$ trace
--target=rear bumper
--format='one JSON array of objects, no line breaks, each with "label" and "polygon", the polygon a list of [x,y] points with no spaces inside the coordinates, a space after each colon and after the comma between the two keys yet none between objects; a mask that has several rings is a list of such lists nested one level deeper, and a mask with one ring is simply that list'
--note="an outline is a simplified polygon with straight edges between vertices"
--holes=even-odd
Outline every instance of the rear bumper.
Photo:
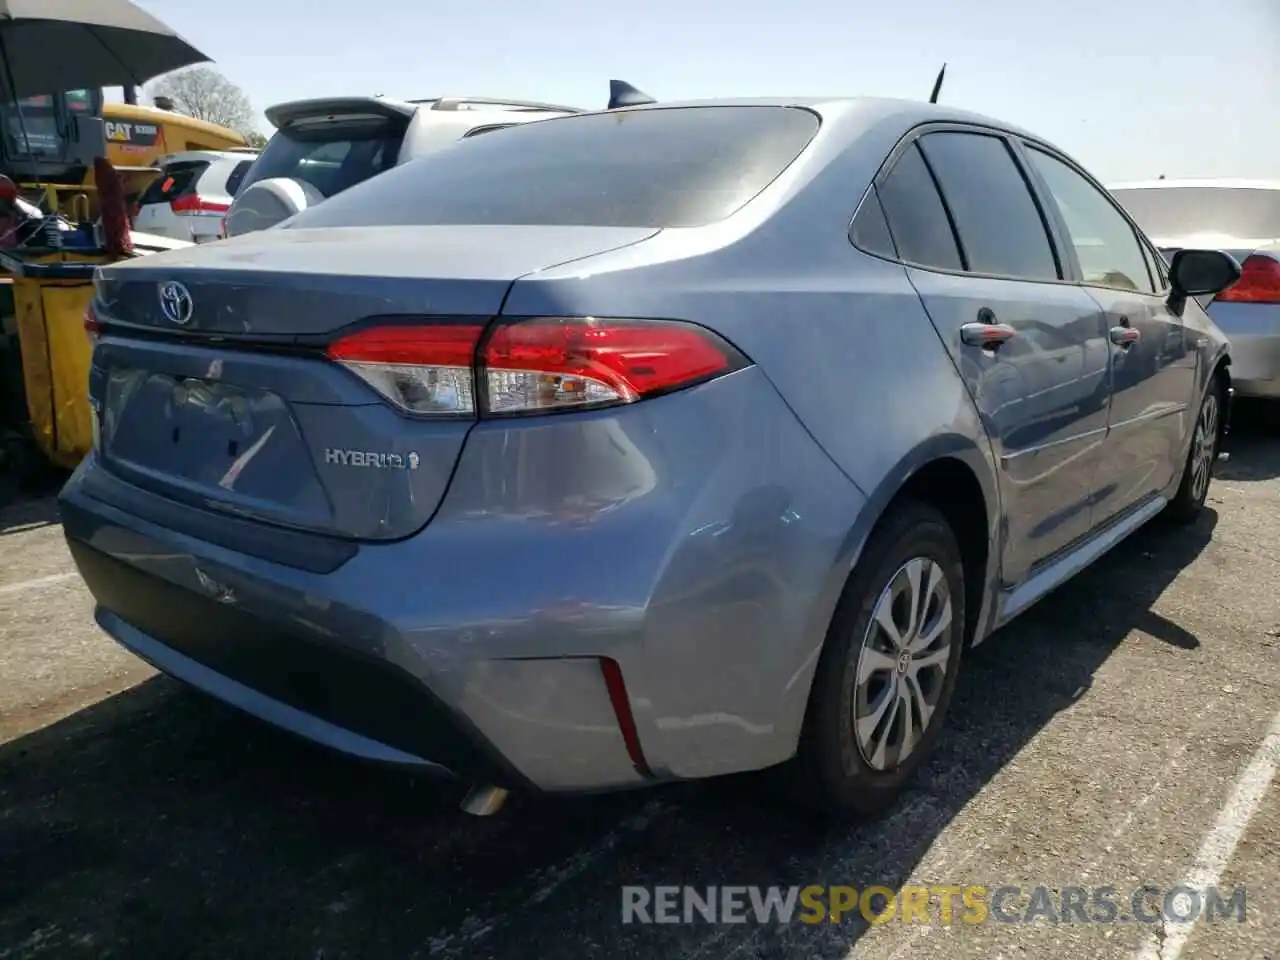
[{"label": "rear bumper", "polygon": [[415,768],[427,774],[530,790],[591,790],[642,785],[648,777],[630,759],[605,685],[599,658],[584,657],[489,661],[462,646],[449,651],[422,649],[421,638],[399,621],[376,614],[377,596],[368,607],[339,600],[340,588],[323,597],[302,584],[315,575],[281,567],[269,578],[261,561],[244,556],[230,560],[219,547],[198,542],[130,516],[82,492],[74,477],[59,500],[72,559],[96,601],[95,620],[115,641],[160,670],[266,722],[353,757]]},{"label": "rear bumper", "polygon": [[[268,623],[237,608],[234,595],[201,596],[103,552],[74,537],[67,538],[73,559],[97,603],[94,616],[100,626],[123,646],[162,671],[232,705],[301,736],[360,758],[417,767],[441,776],[461,775],[504,785],[524,785],[523,780],[485,739],[406,672],[348,645],[332,644]],[[72,500],[63,499],[64,516],[74,517],[81,508]]]},{"label": "rear bumper", "polygon": [[[816,656],[845,576],[837,560],[862,510],[863,498],[800,427],[759,372],[751,369],[700,388],[626,408],[518,424],[493,421],[474,427],[445,498],[429,527],[404,541],[350,545],[347,556],[321,556],[320,543],[266,541],[190,507],[160,509],[145,497],[124,497],[92,453],[78,468],[61,495],[64,530],[77,565],[97,603],[96,619],[118,642],[164,671],[269,722],[346,753],[505,786],[572,792],[626,788],[661,779],[707,776],[769,766],[794,754]],[[616,664],[626,687],[619,707],[604,680],[605,663]],[[641,756],[624,737],[618,711],[631,712]]]},{"label": "rear bumper", "polygon": [[1217,302],[1210,305],[1210,316],[1231,342],[1231,375],[1238,397],[1280,399],[1280,305]]}]

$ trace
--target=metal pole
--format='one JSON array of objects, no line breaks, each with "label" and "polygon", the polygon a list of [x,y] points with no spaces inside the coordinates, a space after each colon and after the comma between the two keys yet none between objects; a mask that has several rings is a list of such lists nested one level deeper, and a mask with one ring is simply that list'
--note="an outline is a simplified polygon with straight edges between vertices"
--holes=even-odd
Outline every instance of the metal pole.
[{"label": "metal pole", "polygon": [[9,93],[17,113],[21,135],[29,158],[35,168],[38,165],[29,138],[21,105],[4,42],[3,30],[0,30],[0,60],[3,64],[3,70]]}]

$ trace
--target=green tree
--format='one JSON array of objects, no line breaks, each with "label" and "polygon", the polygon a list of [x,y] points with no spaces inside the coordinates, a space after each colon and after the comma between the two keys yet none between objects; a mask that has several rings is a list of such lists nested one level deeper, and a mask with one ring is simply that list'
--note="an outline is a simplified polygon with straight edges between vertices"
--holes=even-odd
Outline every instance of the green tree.
[{"label": "green tree", "polygon": [[181,70],[162,76],[151,85],[151,97],[163,96],[170,99],[176,111],[192,117],[232,129],[247,136],[254,132],[254,112],[247,94],[219,72],[208,67],[201,66]]}]

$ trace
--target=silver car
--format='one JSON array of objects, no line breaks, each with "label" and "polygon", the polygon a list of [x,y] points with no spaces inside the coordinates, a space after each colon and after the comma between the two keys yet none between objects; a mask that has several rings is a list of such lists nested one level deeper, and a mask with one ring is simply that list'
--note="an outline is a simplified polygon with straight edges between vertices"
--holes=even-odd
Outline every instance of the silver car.
[{"label": "silver car", "polygon": [[1242,264],[1241,280],[1215,297],[1203,297],[1201,303],[1233,344],[1233,381],[1238,397],[1280,399],[1280,181],[1218,179],[1166,180],[1112,184],[1111,191],[1168,258],[1187,246],[1224,249]]},{"label": "silver car", "polygon": [[980,642],[1158,514],[1194,520],[1207,494],[1233,380],[1227,342],[1194,300],[1235,282],[1239,264],[1217,251],[1181,250],[1169,268],[1105,190],[1066,154],[1031,133],[956,109],[894,100],[776,100],[662,104],[555,118],[461,141],[351,187],[273,229],[103,268],[87,323],[97,342],[89,378],[98,442],[61,494],[65,534],[105,631],[159,668],[265,720],[348,753],[470,780],[481,813],[512,786],[551,792],[624,788],[792,764],[797,791],[823,809],[870,813],[889,803],[938,741],[966,646]]}]

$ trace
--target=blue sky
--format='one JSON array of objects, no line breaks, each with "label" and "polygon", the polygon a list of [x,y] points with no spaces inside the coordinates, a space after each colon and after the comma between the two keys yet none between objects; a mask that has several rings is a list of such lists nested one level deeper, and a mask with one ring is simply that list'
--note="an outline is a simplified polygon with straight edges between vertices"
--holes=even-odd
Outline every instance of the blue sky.
[{"label": "blue sky", "polygon": [[452,4],[418,0],[372,0],[351,4],[328,0],[136,0],[213,58],[218,69],[247,92],[258,109],[283,100],[332,94],[379,94],[412,97],[458,94],[509,96],[603,107],[609,78],[625,78],[660,100],[724,95],[881,95],[926,98],[940,63],[949,62],[943,100],[1023,125],[1055,142],[1107,180],[1168,176],[1280,177],[1280,0],[972,0],[918,0],[870,3],[830,0],[633,0],[631,4],[577,0],[500,0]]}]

